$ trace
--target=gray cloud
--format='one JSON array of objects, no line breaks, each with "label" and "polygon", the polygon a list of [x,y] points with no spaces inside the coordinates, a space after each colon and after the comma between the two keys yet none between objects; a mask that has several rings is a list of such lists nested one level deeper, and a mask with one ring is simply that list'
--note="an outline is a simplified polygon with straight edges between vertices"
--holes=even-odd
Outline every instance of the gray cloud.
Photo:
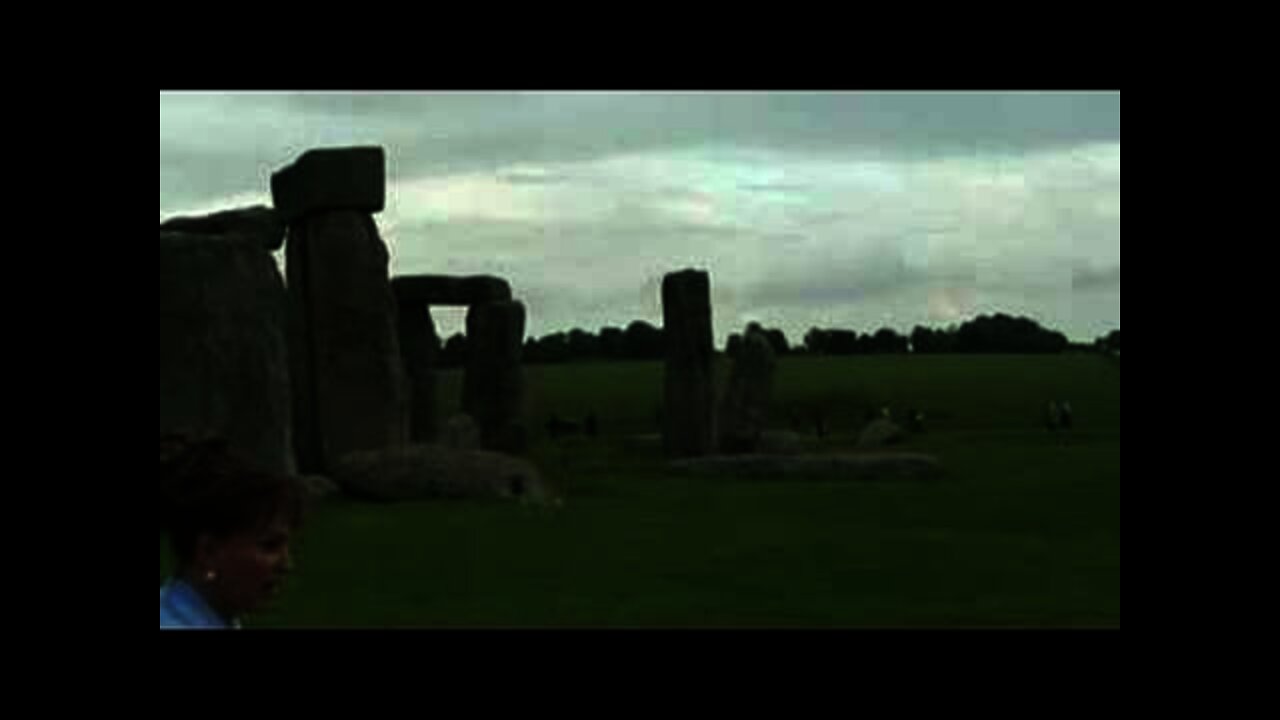
[{"label": "gray cloud", "polygon": [[1072,272],[1072,287],[1076,290],[1119,289],[1121,272],[1119,266],[1099,269],[1089,266],[1078,266]]},{"label": "gray cloud", "polygon": [[388,210],[380,217],[397,272],[494,273],[508,276],[531,305],[531,333],[661,319],[655,289],[664,271],[700,266],[713,271],[717,339],[749,319],[760,319],[795,333],[815,324],[896,325],[962,316],[994,302],[1067,321],[1078,335],[1119,321],[1119,94],[474,94],[386,95],[161,95],[161,216],[234,202],[269,202],[268,175],[311,146],[377,143],[388,147]]},{"label": "gray cloud", "polygon": [[792,94],[455,94],[353,95],[161,95],[161,164],[171,179],[181,179],[171,199],[162,186],[162,204],[217,196],[231,186],[236,191],[252,191],[255,174],[232,181],[219,172],[208,172],[211,144],[239,167],[280,166],[309,146],[330,144],[379,143],[389,147],[399,177],[491,170],[511,165],[577,162],[621,154],[709,146],[772,149],[827,157],[871,155],[910,159],[992,152],[1016,152],[1119,140],[1119,94]]},{"label": "gray cloud", "polygon": [[809,186],[797,183],[747,183],[737,186],[742,190],[750,192],[771,193],[793,193],[802,192],[810,188]]}]

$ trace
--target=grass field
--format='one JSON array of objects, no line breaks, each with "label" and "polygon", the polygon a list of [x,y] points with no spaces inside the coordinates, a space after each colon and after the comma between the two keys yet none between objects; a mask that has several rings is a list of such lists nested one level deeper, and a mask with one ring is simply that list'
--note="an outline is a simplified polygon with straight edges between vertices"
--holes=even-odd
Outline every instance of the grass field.
[{"label": "grass field", "polygon": [[[275,607],[245,624],[274,627],[1112,627],[1120,624],[1120,364],[1096,356],[912,357],[784,358],[775,392],[779,409],[824,407],[834,428],[823,449],[837,450],[851,442],[868,408],[918,406],[928,416],[928,431],[909,446],[938,455],[948,475],[939,483],[809,483],[665,478],[659,456],[626,450],[620,440],[625,434],[654,432],[662,382],[661,363],[639,363],[530,367],[528,409],[536,462],[567,495],[563,509],[475,502],[367,505],[336,501],[319,506],[309,518],[294,553],[299,570]],[[578,417],[595,410],[605,436],[553,445],[539,430],[550,413]],[[1042,408],[1050,399],[1071,400],[1077,427],[1070,435],[1051,435],[1041,426]],[[457,407],[461,378],[449,373],[443,381],[446,408]],[[161,579],[168,567],[162,538]]]}]

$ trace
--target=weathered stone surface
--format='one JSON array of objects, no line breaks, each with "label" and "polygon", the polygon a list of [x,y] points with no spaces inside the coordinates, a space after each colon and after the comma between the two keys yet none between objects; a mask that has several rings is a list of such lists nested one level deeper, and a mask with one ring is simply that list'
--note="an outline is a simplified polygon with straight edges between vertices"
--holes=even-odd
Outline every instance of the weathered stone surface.
[{"label": "weathered stone surface", "polygon": [[311,501],[320,501],[335,495],[340,492],[340,487],[332,480],[324,476],[307,475],[298,477],[303,491],[304,497]]},{"label": "weathered stone surface", "polygon": [[296,469],[293,451],[290,375],[286,337],[287,296],[277,265],[259,241],[243,236],[160,232],[159,286],[160,290],[160,431],[198,437],[214,435],[226,438],[234,451],[267,471],[291,475]]},{"label": "weathered stone surface", "polygon": [[399,344],[395,303],[390,290],[387,251],[370,216],[354,212],[334,212],[310,216],[292,224],[286,252],[290,292],[296,310],[294,331],[295,387],[298,420],[299,458],[305,472],[325,474],[336,460],[352,452],[400,446],[408,440],[408,386]]},{"label": "weathered stone surface", "polygon": [[772,397],[777,361],[767,337],[761,332],[752,330],[746,334],[732,368],[729,383],[722,404],[720,419],[720,451],[726,454],[749,454],[759,451]]},{"label": "weathered stone surface", "polygon": [[335,478],[348,494],[358,498],[385,501],[404,501],[429,499],[494,498],[538,502],[550,500],[552,495],[537,468],[527,460],[496,453],[480,451],[457,451],[438,446],[411,445],[398,449],[350,454],[340,461]]},{"label": "weathered stone surface", "polygon": [[905,434],[901,427],[889,420],[881,418],[874,421],[865,428],[860,435],[857,445],[857,449],[875,449],[885,447],[902,442],[905,438]]},{"label": "weathered stone surface", "polygon": [[284,244],[286,224],[281,216],[273,209],[262,205],[220,212],[200,217],[174,217],[160,224],[160,231],[201,235],[238,235],[254,241],[269,252],[278,251]]},{"label": "weathered stone surface", "polygon": [[666,358],[664,385],[664,446],[667,456],[673,458],[698,457],[713,452],[715,441],[714,392],[712,369],[713,350],[712,331],[712,317],[709,273],[687,269],[664,277],[662,288]]},{"label": "weathered stone surface", "polygon": [[[769,430],[760,434],[755,454],[770,455],[797,455],[817,449],[819,445],[816,439],[794,432]],[[645,453],[660,453],[663,449],[663,437],[658,434],[639,434],[622,437],[622,446],[629,451]]]},{"label": "weathered stone surface", "polygon": [[452,416],[445,424],[443,443],[447,449],[466,451],[481,450],[480,430],[472,418],[464,414]]},{"label": "weathered stone surface", "polygon": [[867,454],[780,456],[758,455],[720,456],[675,461],[668,464],[668,471],[675,475],[689,476],[728,477],[747,479],[788,481],[920,481],[941,479],[944,471],[937,459],[927,455],[907,453]]},{"label": "weathered stone surface", "polygon": [[381,147],[318,148],[305,152],[292,164],[274,173],[271,178],[271,190],[274,207],[284,222],[290,223],[313,214],[334,211],[351,211],[369,214],[380,213],[385,207],[386,165],[385,153]]},{"label": "weathered stone surface", "polygon": [[392,282],[393,291],[402,306],[406,304],[433,306],[470,306],[489,303],[510,302],[513,298],[510,285],[505,279],[489,276],[414,275],[395,277]]},{"label": "weathered stone surface", "polygon": [[521,365],[526,316],[524,304],[514,301],[473,306],[467,315],[468,360],[463,389],[463,411],[475,420],[481,431],[482,444],[485,449],[517,454],[524,452],[526,439],[520,423],[524,397],[524,377]]}]

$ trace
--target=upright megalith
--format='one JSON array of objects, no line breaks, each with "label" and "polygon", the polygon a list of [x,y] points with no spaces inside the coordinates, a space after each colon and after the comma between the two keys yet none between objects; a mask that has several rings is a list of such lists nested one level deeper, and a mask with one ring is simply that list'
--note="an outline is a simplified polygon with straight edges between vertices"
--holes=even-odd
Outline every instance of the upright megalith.
[{"label": "upright megalith", "polygon": [[664,384],[665,407],[663,435],[666,455],[671,458],[693,458],[711,454],[715,450],[712,315],[709,273],[697,270],[686,270],[665,276],[662,286],[666,366]]},{"label": "upright megalith", "polygon": [[388,252],[371,213],[382,210],[385,194],[385,157],[380,147],[311,150],[272,177],[273,201],[278,212],[289,222],[286,252],[288,281],[292,303],[291,352],[294,375],[296,430],[300,465],[305,472],[322,473],[335,466],[338,459],[352,452],[378,450],[403,445],[409,437],[409,392],[399,339],[396,302],[391,289]]},{"label": "upright megalith", "polygon": [[519,300],[471,306],[467,316],[468,358],[463,391],[463,411],[474,418],[480,430],[482,446],[486,449],[511,454],[520,454],[526,450],[527,438],[521,415],[525,390],[521,364],[526,321],[526,308]]},{"label": "upright megalith", "polygon": [[160,434],[178,433],[194,437],[221,436],[238,453],[268,472],[293,473],[296,469],[292,436],[292,409],[287,341],[287,295],[279,270],[258,234],[221,233],[227,226],[195,220],[177,224],[184,232],[161,229],[159,255],[160,328]]},{"label": "upright megalith", "polygon": [[721,405],[719,450],[726,454],[740,454],[758,452],[762,446],[772,395],[777,364],[775,353],[767,336],[759,327],[753,325],[746,333],[733,363],[728,386]]},{"label": "upright megalith", "polygon": [[419,443],[430,443],[436,440],[439,430],[437,403],[438,388],[437,355],[439,340],[429,306],[402,301],[397,295],[400,348],[409,386],[409,434],[412,441]]},{"label": "upright megalith", "polygon": [[[420,349],[435,331],[429,314],[431,306],[464,306],[468,308],[466,333],[467,354],[463,391],[463,411],[476,421],[483,448],[514,454],[524,453],[527,440],[521,417],[524,393],[523,370],[521,366],[526,314],[524,304],[512,300],[511,286],[505,279],[489,276],[414,275],[394,278],[392,285],[401,314],[400,333],[406,364],[413,382],[414,439],[421,442],[434,438],[438,411],[435,387],[435,358],[428,358]],[[429,436],[423,417],[432,417]]]}]

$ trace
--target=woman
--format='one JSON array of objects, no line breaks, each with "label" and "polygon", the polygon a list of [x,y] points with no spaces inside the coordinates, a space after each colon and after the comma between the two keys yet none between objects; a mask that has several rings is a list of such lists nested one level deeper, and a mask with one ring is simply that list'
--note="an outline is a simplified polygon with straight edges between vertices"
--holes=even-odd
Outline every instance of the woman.
[{"label": "woman", "polygon": [[296,479],[259,472],[230,452],[224,441],[214,439],[192,443],[178,437],[162,437],[160,478],[161,528],[168,536],[176,562],[175,574],[160,588],[160,628],[239,628],[241,619],[274,596],[291,567],[289,544],[301,518],[302,494]]}]

